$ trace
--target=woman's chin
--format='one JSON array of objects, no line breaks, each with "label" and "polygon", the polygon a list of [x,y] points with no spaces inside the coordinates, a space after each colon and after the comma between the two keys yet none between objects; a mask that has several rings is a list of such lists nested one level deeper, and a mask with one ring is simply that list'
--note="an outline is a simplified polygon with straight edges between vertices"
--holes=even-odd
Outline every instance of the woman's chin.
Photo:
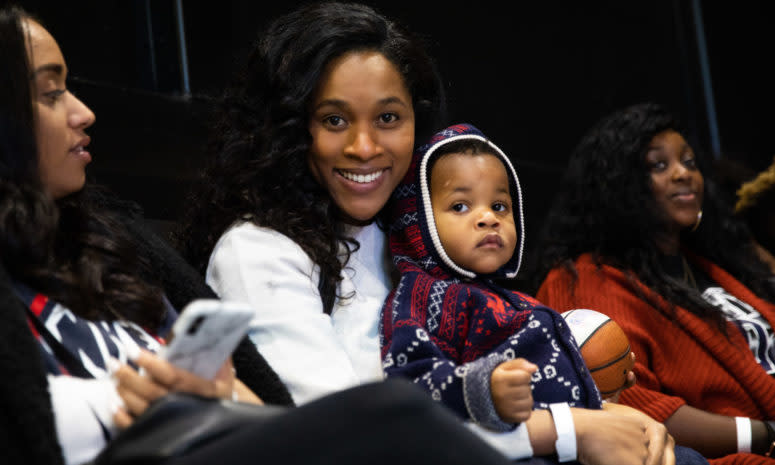
[{"label": "woman's chin", "polygon": [[[373,222],[376,217],[379,213],[384,204],[383,202],[371,202],[367,205],[359,205],[355,203],[348,205],[349,208],[345,209],[340,208],[340,220],[345,223],[360,226],[367,225]],[[375,204],[379,203],[379,209]]]},{"label": "woman's chin", "polygon": [[356,226],[365,226],[372,223],[374,220],[374,216],[367,217],[364,219],[359,218],[350,216],[344,213],[341,218],[344,223]]}]

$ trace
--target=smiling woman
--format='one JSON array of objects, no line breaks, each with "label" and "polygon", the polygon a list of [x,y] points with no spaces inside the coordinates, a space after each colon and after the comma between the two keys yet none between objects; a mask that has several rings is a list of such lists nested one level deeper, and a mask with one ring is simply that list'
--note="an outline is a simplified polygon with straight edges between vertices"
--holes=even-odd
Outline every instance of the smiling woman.
[{"label": "smiling woman", "polygon": [[304,403],[328,393],[368,381],[382,379],[377,328],[379,308],[391,285],[385,234],[378,224],[378,216],[408,168],[417,135],[429,135],[440,121],[444,105],[444,89],[432,61],[416,39],[397,24],[364,5],[325,2],[308,5],[275,20],[263,34],[235,85],[225,95],[211,163],[193,197],[181,245],[220,296],[250,302],[256,311],[250,338],[275,367],[297,402]]},{"label": "smiling woman", "polygon": [[718,199],[713,179],[707,179],[703,161],[687,143],[681,127],[665,108],[654,104],[641,104],[620,110],[602,119],[579,143],[572,156],[558,194],[545,225],[540,247],[542,268],[534,275],[543,281],[536,297],[559,311],[585,307],[604,313],[616,321],[627,334],[636,357],[637,385],[621,393],[620,402],[637,407],[665,424],[678,443],[692,447],[710,457],[725,457],[717,463],[765,463],[771,459],[749,455],[738,457],[735,452],[769,454],[775,441],[775,431],[766,421],[775,419],[775,294],[768,267],[757,258],[746,228],[731,216],[731,210]]},{"label": "smiling woman", "polygon": [[343,221],[353,224],[369,224],[383,207],[408,167],[414,143],[414,113],[411,96],[394,64],[379,52],[351,52],[331,62],[324,73],[313,101],[309,124],[309,130],[312,140],[308,160],[310,169],[317,182],[327,190],[341,211]]},{"label": "smiling woman", "polygon": [[647,149],[645,160],[649,170],[654,199],[662,218],[663,229],[660,236],[659,245],[665,254],[674,255],[679,252],[680,232],[701,222],[704,179],[699,169],[695,155],[681,134],[673,130],[666,130],[655,135]]}]

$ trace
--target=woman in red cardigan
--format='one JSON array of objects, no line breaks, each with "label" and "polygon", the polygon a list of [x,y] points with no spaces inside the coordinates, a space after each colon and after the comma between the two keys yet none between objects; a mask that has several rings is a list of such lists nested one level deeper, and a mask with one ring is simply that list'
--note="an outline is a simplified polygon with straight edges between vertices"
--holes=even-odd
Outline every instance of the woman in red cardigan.
[{"label": "woman in red cardigan", "polygon": [[620,402],[637,407],[659,421],[663,421],[678,443],[695,449],[709,457],[720,458],[719,463],[775,463],[775,429],[775,386],[775,287],[768,269],[756,256],[746,228],[732,217],[730,208],[717,200],[713,183],[704,176],[703,160],[690,147],[674,118],[663,107],[653,104],[639,104],[619,111],[603,119],[583,138],[572,156],[561,188],[546,221],[536,277],[542,281],[536,297],[558,311],[576,308],[590,308],[608,314],[626,331],[637,358],[635,369],[637,384],[621,394]]}]

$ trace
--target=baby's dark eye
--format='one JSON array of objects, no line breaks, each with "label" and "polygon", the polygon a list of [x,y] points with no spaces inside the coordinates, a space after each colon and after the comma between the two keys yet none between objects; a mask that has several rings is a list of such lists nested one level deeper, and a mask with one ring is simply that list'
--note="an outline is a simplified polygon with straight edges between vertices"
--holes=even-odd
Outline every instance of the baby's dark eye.
[{"label": "baby's dark eye", "polygon": [[502,202],[495,202],[492,207],[494,212],[504,212],[508,211],[509,208],[507,204]]},{"label": "baby's dark eye", "polygon": [[692,157],[693,158],[688,158],[683,161],[685,162],[683,162],[686,167],[690,169],[696,169],[697,167],[696,159]]},{"label": "baby's dark eye", "polygon": [[468,206],[463,203],[456,203],[452,205],[451,209],[456,212],[460,213],[468,211]]}]

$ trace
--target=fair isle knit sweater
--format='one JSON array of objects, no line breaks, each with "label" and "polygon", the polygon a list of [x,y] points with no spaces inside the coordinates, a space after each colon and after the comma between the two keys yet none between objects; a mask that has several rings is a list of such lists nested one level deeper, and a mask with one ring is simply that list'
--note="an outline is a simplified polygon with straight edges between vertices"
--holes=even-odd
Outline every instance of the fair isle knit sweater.
[{"label": "fair isle knit sweater", "polygon": [[[727,338],[714,327],[683,308],[676,307],[674,320],[640,297],[633,286],[637,286],[641,294],[664,307],[667,303],[642,283],[630,281],[622,270],[606,265],[598,268],[588,253],[578,258],[575,264],[578,275],[576,283],[564,268],[556,268],[550,272],[537,293],[538,298],[559,311],[577,308],[589,308],[607,314],[623,328],[636,355],[635,371],[637,378],[636,385],[622,392],[619,402],[638,408],[659,421],[664,421],[684,405],[727,416],[740,416],[763,420],[775,420],[775,378],[768,375],[754,357],[739,329],[731,323],[727,323]],[[775,305],[762,300],[717,265],[698,257],[690,257],[692,262],[729,293],[756,308],[769,323],[775,327]],[[770,459],[750,454],[734,454],[711,463],[775,463]]]},{"label": "fair isle knit sweater", "polygon": [[[495,411],[490,392],[490,376],[495,367],[506,360],[523,357],[539,366],[531,381],[536,408],[547,408],[550,403],[565,402],[577,407],[600,408],[600,395],[582,359],[568,327],[561,315],[529,296],[497,286],[491,279],[514,277],[518,271],[524,240],[519,182],[514,169],[507,157],[473,126],[462,124],[450,127],[439,133],[415,154],[407,176],[394,192],[391,207],[390,249],[395,263],[401,274],[399,283],[386,300],[382,315],[381,336],[383,367],[387,376],[398,376],[410,379],[463,418],[495,431],[507,431],[516,427],[501,420]],[[455,264],[443,249],[436,230],[429,195],[430,173],[434,154],[442,145],[465,138],[486,141],[504,164],[509,179],[519,243],[511,260],[491,276],[480,276]]]}]

